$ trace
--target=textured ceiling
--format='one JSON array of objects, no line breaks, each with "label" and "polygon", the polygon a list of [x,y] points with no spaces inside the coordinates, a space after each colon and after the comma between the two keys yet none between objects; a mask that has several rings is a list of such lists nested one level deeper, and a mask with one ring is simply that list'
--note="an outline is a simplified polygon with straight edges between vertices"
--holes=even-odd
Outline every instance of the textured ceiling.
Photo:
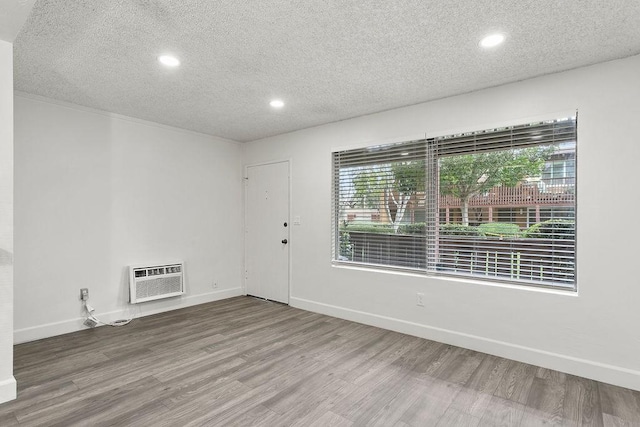
[{"label": "textured ceiling", "polygon": [[[368,1],[344,0],[302,1],[280,0],[243,1],[173,0],[38,0],[15,42],[15,89],[25,92],[240,141],[246,141],[457,94],[640,53],[640,0],[462,0],[445,2],[437,0]],[[496,30],[507,34],[506,43],[489,51],[478,48],[479,38]],[[183,62],[178,69],[163,68],[155,59],[162,53],[172,53]],[[267,103],[276,96],[287,103],[282,110],[272,110]]]}]

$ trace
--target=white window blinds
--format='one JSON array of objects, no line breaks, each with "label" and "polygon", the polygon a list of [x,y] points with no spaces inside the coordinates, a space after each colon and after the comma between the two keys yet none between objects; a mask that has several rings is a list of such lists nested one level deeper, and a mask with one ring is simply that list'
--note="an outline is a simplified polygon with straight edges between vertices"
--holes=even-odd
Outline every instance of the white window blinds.
[{"label": "white window blinds", "polygon": [[426,261],[425,246],[426,242],[425,215],[427,145],[424,140],[396,144],[370,147],[334,153],[334,258],[340,261],[424,270]]},{"label": "white window blinds", "polygon": [[576,118],[568,118],[421,140],[342,151],[333,153],[333,246],[334,262],[406,269],[432,274],[465,276],[565,288],[575,288],[575,270]]}]

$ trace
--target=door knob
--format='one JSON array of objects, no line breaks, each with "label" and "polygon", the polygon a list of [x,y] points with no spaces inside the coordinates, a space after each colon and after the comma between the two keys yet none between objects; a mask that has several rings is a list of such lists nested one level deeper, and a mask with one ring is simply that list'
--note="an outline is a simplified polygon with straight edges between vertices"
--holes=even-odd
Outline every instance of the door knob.
[{"label": "door knob", "polygon": [[287,239],[283,239],[281,242],[281,243],[286,244],[288,243],[288,240]]}]

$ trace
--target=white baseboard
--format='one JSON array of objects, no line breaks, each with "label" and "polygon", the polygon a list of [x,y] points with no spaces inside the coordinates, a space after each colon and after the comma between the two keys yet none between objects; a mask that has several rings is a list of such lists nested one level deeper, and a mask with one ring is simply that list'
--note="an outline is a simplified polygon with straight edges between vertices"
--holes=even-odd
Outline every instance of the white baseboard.
[{"label": "white baseboard", "polygon": [[[133,305],[129,307],[109,312],[100,312],[97,306],[96,316],[102,321],[111,322],[120,319],[129,318],[134,310],[134,317],[138,318],[173,310],[229,298],[244,295],[244,290],[240,287],[202,294],[182,296],[177,298],[172,298],[145,303]],[[84,317],[79,317],[62,321],[50,323],[22,329],[14,330],[14,344],[22,343],[64,334],[81,330],[88,328],[83,325]]]},{"label": "white baseboard", "polygon": [[10,378],[0,381],[0,404],[15,399],[17,395],[17,387],[15,378],[12,375]]},{"label": "white baseboard", "polygon": [[297,308],[357,322],[452,345],[502,357],[607,383],[640,391],[640,371],[631,370],[625,368],[514,344],[440,328],[388,317],[298,298],[290,297],[290,305]]}]

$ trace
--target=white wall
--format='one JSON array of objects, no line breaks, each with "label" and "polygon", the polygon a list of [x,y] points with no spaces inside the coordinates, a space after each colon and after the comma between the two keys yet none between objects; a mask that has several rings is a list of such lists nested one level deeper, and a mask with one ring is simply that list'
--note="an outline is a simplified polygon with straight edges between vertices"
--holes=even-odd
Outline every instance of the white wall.
[{"label": "white wall", "polygon": [[[83,329],[79,288],[89,287],[90,301],[99,318],[109,320],[167,310],[242,294],[242,150],[239,143],[16,93],[15,105],[15,343]],[[175,260],[185,261],[187,296],[132,306],[128,304],[127,265],[151,262],[166,262]]]},{"label": "white wall", "polygon": [[[640,389],[640,277],[637,272],[640,230],[634,218],[639,206],[637,170],[640,157],[640,83],[640,56],[616,61],[318,127],[253,142],[245,145],[245,164],[253,164],[276,159],[292,158],[292,215],[301,217],[301,225],[291,227],[291,305],[381,326],[633,388]],[[456,131],[485,129],[499,124],[525,122],[529,119],[577,109],[579,113],[578,136],[578,294],[475,283],[468,281],[332,267],[330,261],[331,150],[335,148],[445,134]],[[416,292],[425,293],[425,307],[416,307]]]},{"label": "white wall", "polygon": [[36,0],[3,0],[0,3],[0,40],[4,40],[9,42],[13,42],[26,20]]},{"label": "white wall", "polygon": [[11,43],[0,40],[0,403],[13,399],[16,395],[16,385],[13,375],[13,48]]}]

